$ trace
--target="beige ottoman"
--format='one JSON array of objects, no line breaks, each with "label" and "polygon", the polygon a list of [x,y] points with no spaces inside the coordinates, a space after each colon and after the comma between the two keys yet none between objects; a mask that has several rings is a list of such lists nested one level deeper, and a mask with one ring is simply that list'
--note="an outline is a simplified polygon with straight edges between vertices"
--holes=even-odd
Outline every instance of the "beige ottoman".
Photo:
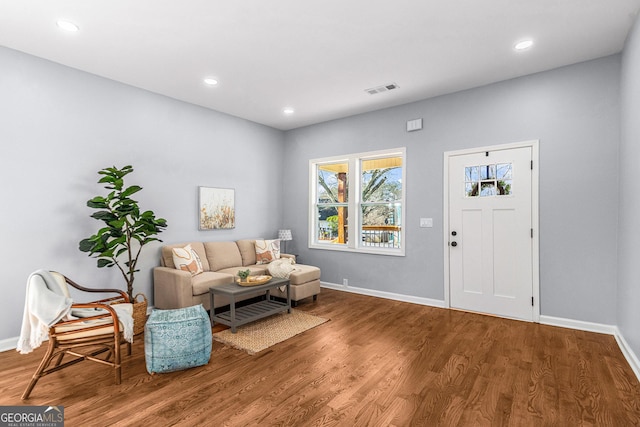
[{"label": "beige ottoman", "polygon": [[[290,289],[292,305],[296,306],[298,301],[299,301],[312,296],[315,302],[320,291],[320,279],[321,271],[318,267],[301,264],[294,264],[295,270],[289,275],[290,285]],[[282,293],[279,289],[275,289],[272,294],[279,297],[286,298],[286,291]]]}]

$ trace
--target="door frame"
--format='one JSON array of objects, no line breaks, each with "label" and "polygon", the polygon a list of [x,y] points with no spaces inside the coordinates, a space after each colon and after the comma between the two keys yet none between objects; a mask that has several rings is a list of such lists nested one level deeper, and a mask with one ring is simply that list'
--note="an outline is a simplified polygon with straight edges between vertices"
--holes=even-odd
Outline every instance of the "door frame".
[{"label": "door frame", "polygon": [[532,172],[531,215],[533,231],[532,246],[532,293],[534,298],[533,305],[533,322],[540,323],[540,290],[539,267],[539,140],[529,140],[521,142],[496,145],[444,152],[443,165],[444,174],[443,179],[444,186],[443,191],[444,196],[443,203],[443,240],[444,262],[444,306],[451,309],[450,294],[450,270],[449,243],[450,239],[449,232],[449,159],[454,156],[526,147],[530,147],[532,152],[533,167]]}]

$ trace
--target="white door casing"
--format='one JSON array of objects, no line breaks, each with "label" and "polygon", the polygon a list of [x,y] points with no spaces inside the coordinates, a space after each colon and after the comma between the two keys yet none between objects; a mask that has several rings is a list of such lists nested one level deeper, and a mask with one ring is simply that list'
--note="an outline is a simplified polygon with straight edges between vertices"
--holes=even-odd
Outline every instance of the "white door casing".
[{"label": "white door casing", "polygon": [[445,306],[531,321],[539,321],[538,242],[537,226],[538,222],[537,141],[489,147],[445,153]]}]

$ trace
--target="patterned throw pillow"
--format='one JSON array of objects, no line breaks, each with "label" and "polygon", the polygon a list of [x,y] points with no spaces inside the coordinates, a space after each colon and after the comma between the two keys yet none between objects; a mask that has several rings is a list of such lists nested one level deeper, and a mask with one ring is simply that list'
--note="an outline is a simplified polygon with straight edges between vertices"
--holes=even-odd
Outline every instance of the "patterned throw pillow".
[{"label": "patterned throw pillow", "polygon": [[182,248],[173,248],[172,251],[173,261],[176,268],[181,270],[190,272],[192,276],[194,276],[203,272],[203,269],[201,261],[195,250],[192,249],[190,245],[188,245]]},{"label": "patterned throw pillow", "polygon": [[280,259],[280,240],[276,239],[272,240],[255,240],[256,256],[256,264],[267,264],[276,259]]}]

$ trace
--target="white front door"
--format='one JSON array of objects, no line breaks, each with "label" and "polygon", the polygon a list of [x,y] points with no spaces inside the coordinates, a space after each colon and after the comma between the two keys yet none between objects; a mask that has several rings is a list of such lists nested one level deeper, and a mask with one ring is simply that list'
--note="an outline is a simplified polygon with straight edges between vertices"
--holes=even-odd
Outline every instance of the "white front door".
[{"label": "white front door", "polygon": [[454,155],[448,156],[448,191],[449,213],[448,221],[449,279],[450,307],[533,321],[533,236],[532,213],[532,146],[520,147]]}]

